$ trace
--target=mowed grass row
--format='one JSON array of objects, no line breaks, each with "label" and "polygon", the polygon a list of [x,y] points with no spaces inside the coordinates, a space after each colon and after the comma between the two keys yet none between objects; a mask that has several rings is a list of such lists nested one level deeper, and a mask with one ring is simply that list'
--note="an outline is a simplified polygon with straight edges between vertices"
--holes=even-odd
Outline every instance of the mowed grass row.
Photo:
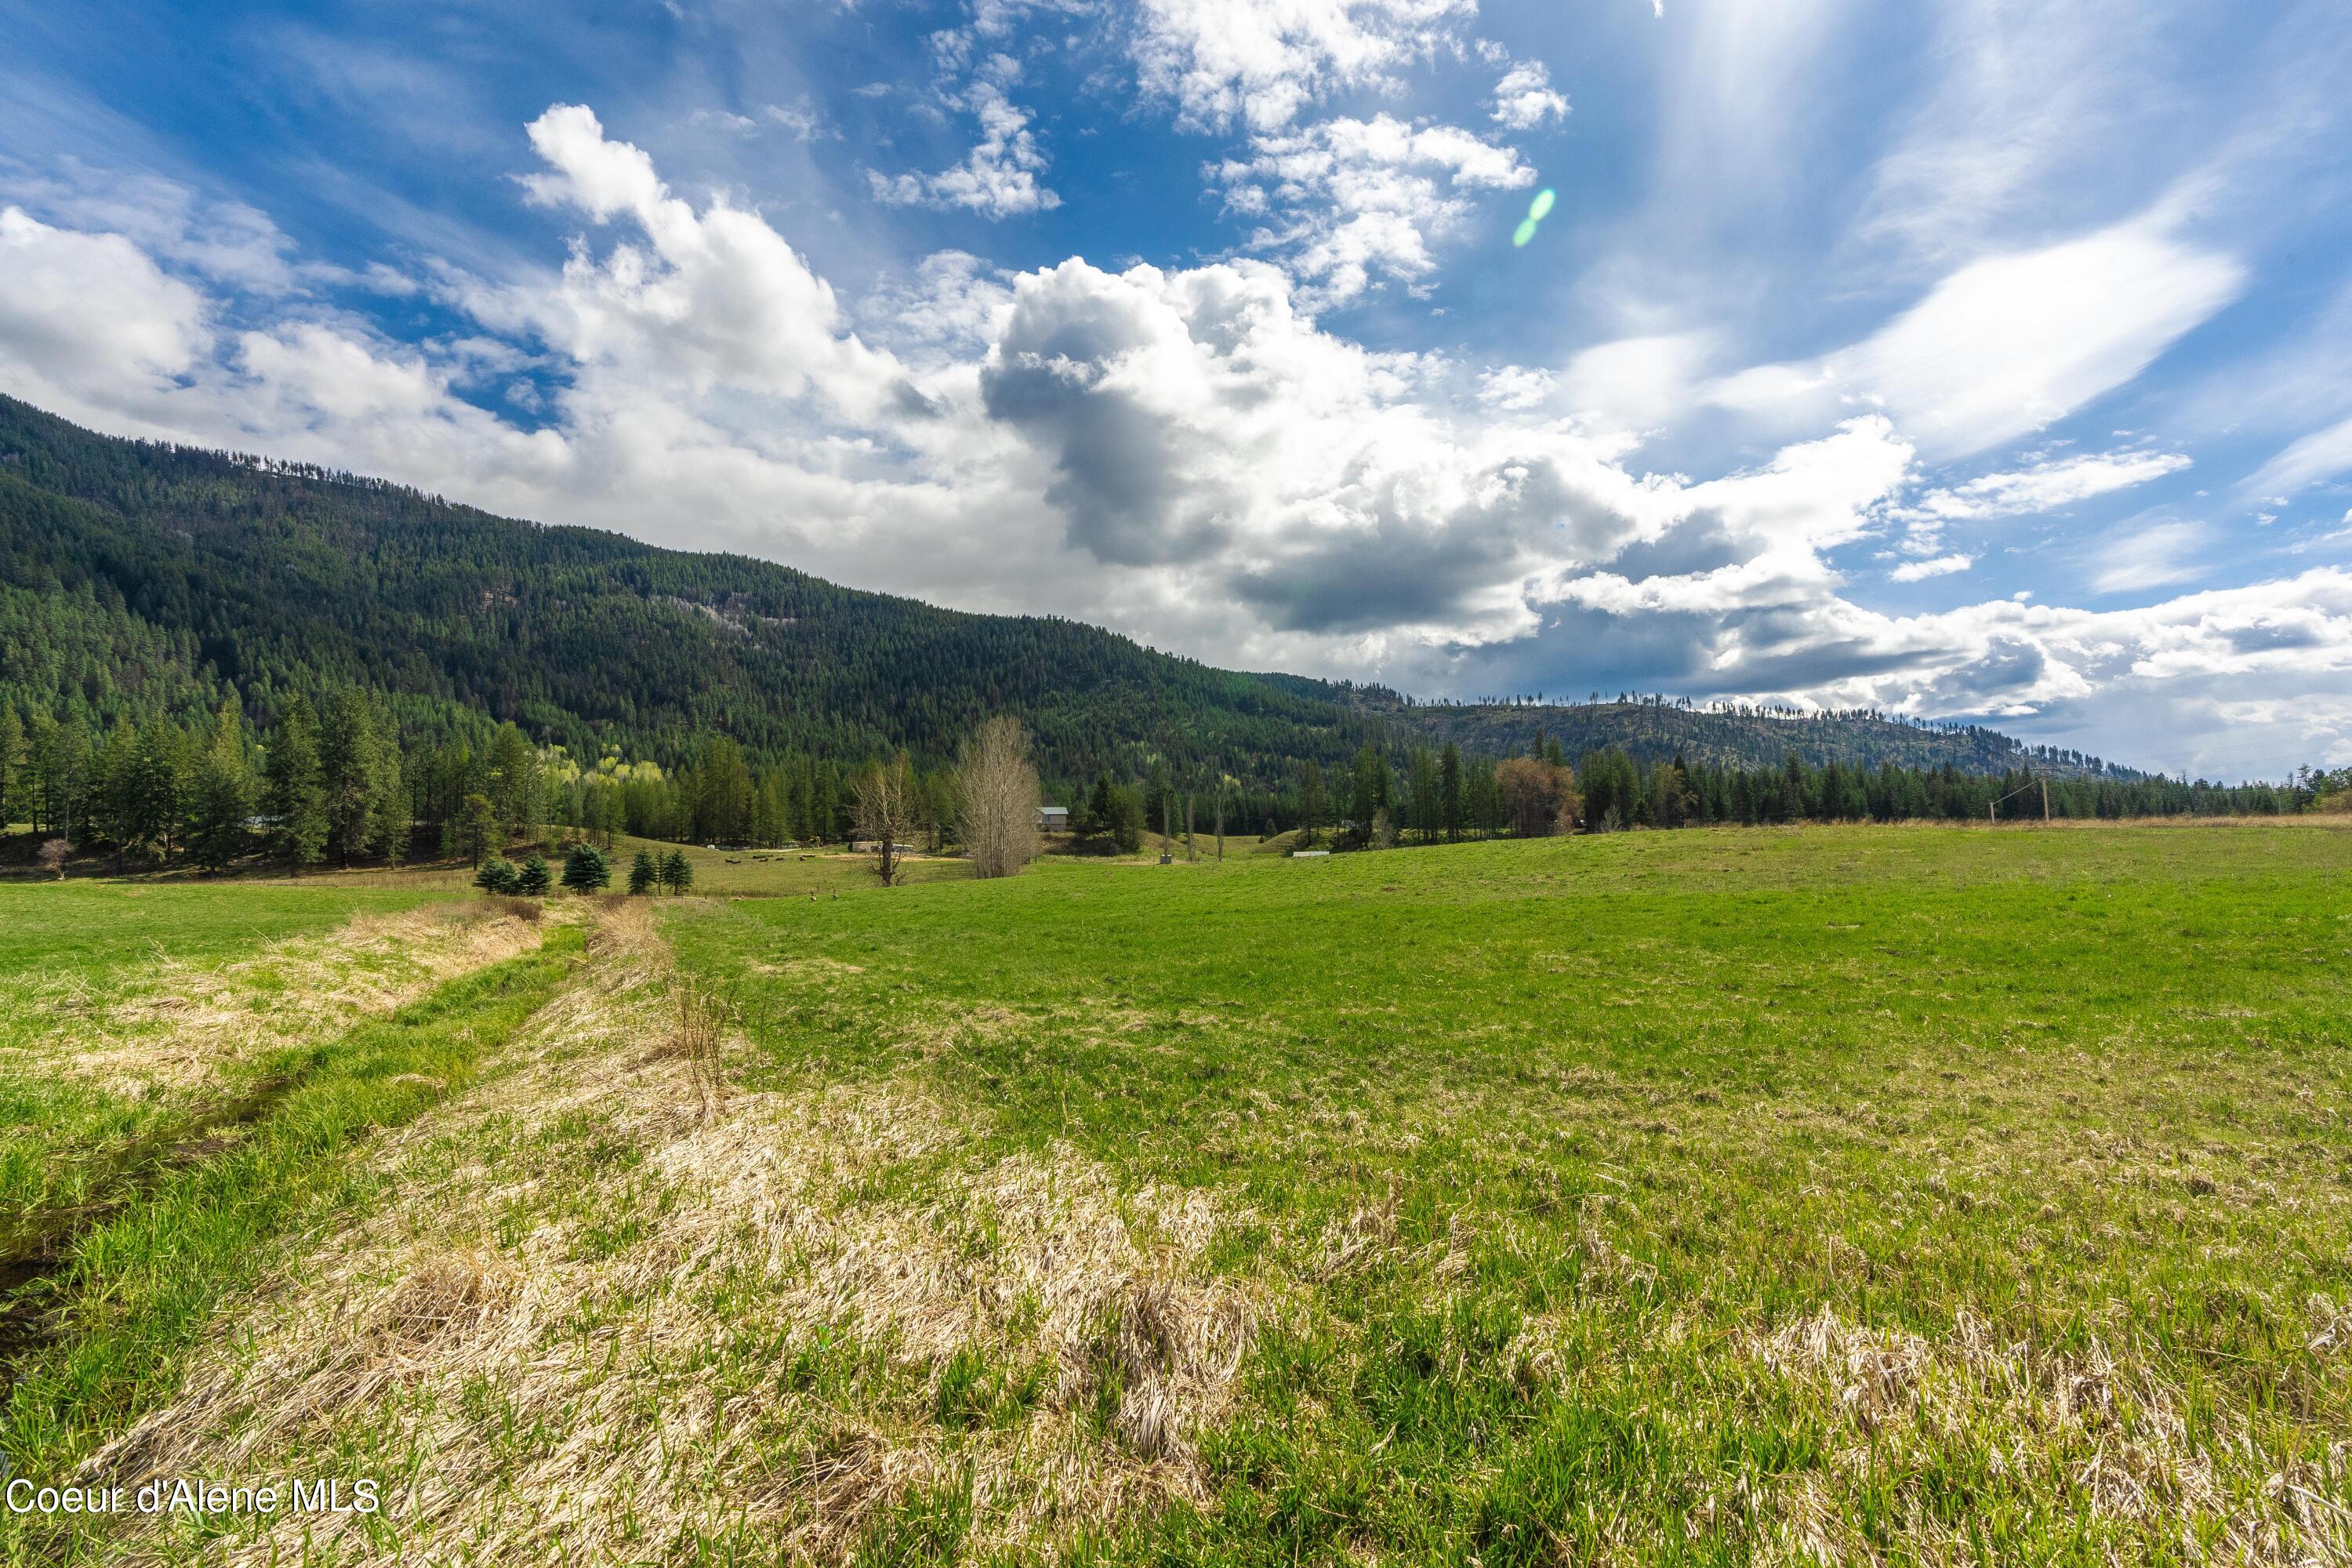
[{"label": "mowed grass row", "polygon": [[[1089,1552],[1171,1561],[1744,1561],[1761,1553],[2090,1563],[2350,1551],[2352,1403],[2352,831],[2297,823],[2000,830],[1869,828],[1635,835],[1208,867],[1045,865],[1006,883],[702,907],[668,921],[682,964],[727,990],[758,1050],[757,1086],[914,1083],[983,1114],[1008,1154],[1078,1151],[1134,1191],[1172,1185],[1210,1194],[1223,1215],[1216,1268],[1267,1292],[1235,1409],[1199,1440],[1214,1504],[1143,1516]],[[953,1561],[980,1502],[929,1486],[868,1544],[873,1553]],[[1021,1373],[958,1365],[959,1385]]]}]

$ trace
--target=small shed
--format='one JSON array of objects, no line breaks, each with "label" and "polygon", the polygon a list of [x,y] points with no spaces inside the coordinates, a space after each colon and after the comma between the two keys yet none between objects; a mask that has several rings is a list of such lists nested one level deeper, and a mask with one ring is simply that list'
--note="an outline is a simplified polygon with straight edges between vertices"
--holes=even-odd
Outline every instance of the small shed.
[{"label": "small shed", "polygon": [[1037,827],[1044,831],[1064,831],[1068,827],[1069,813],[1067,807],[1048,805],[1038,806]]}]

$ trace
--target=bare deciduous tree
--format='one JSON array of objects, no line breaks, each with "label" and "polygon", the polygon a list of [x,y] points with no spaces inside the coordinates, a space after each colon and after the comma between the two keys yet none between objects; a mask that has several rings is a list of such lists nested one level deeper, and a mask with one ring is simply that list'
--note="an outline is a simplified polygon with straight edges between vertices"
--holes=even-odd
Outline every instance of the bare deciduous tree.
[{"label": "bare deciduous tree", "polygon": [[891,761],[872,763],[856,781],[854,791],[854,823],[858,835],[876,843],[877,876],[886,887],[895,885],[901,876],[900,852],[906,839],[914,834],[919,821],[916,785],[907,757],[902,753]]},{"label": "bare deciduous tree", "polygon": [[958,778],[961,796],[961,835],[981,879],[1015,875],[1038,851],[1037,822],[1040,795],[1038,776],[1028,757],[1027,741],[1016,721],[1002,714],[986,721],[964,745]]},{"label": "bare deciduous tree", "polygon": [[60,837],[47,840],[40,847],[37,853],[39,863],[44,869],[50,871],[59,879],[63,879],[65,866],[69,850],[68,840]]},{"label": "bare deciduous tree", "polygon": [[1572,831],[1583,806],[1570,769],[1532,756],[1510,758],[1496,766],[1495,779],[1507,819],[1517,835],[1529,837]]}]

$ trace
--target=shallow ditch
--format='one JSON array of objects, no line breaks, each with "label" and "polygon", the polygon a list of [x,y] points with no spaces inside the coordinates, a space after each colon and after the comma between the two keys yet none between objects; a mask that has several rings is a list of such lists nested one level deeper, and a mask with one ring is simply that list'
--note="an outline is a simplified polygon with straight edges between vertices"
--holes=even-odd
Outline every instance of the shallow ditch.
[{"label": "shallow ditch", "polygon": [[241,1130],[260,1121],[301,1081],[301,1073],[263,1079],[241,1094],[139,1138],[94,1163],[88,1188],[92,1194],[82,1202],[34,1211],[0,1229],[0,1371],[52,1337],[58,1327],[54,1282],[70,1268],[79,1237],[126,1210],[163,1180],[234,1145]]}]

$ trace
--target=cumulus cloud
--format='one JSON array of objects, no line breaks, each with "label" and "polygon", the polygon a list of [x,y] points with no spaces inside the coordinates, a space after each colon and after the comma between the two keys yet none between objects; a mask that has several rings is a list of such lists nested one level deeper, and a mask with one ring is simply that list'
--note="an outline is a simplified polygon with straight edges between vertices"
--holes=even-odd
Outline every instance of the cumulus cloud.
[{"label": "cumulus cloud", "polygon": [[1488,142],[1463,128],[1445,124],[1414,124],[1383,114],[1368,121],[1343,118],[1254,140],[1251,158],[1226,161],[1211,171],[1233,209],[1249,214],[1281,208],[1282,220],[1255,235],[1255,247],[1279,255],[1298,277],[1312,281],[1319,300],[1341,302],[1361,294],[1379,276],[1415,284],[1437,269],[1432,245],[1458,232],[1474,210],[1475,192],[1532,185],[1535,175],[1515,149]]},{"label": "cumulus cloud", "polygon": [[848,418],[871,418],[903,378],[895,363],[849,331],[834,291],[761,216],[716,201],[701,213],[670,193],[641,148],[607,139],[594,114],[583,106],[557,106],[529,127],[531,144],[550,169],[526,178],[525,189],[538,204],[572,208],[601,224],[628,216],[646,243],[624,240],[600,259],[584,247],[574,250],[555,286],[462,290],[460,300],[491,325],[530,331],[576,363],[623,367],[657,384],[681,384],[698,391],[722,385],[790,399],[814,392]]},{"label": "cumulus cloud", "polygon": [[143,249],[120,233],[87,233],[48,226],[12,205],[0,211],[0,368],[17,395],[81,418],[152,407],[157,395],[197,364],[212,345],[204,298],[193,287],[164,273]]},{"label": "cumulus cloud", "polygon": [[[1322,328],[1291,270],[1255,258],[1181,268],[1063,264],[1012,274],[945,252],[850,309],[768,218],[715,197],[698,205],[674,194],[643,150],[612,138],[586,108],[557,106],[530,127],[540,165],[525,194],[581,227],[560,269],[489,280],[444,269],[434,289],[474,330],[431,345],[400,344],[319,308],[228,331],[218,301],[123,235],[65,230],[16,211],[0,213],[0,360],[15,389],[109,428],[206,439],[373,471],[521,515],[617,527],[665,543],[748,550],[858,584],[921,594],[967,607],[1076,614],[1224,664],[1467,683],[1522,658],[1717,694],[2077,722],[2107,693],[2215,692],[2225,675],[2286,693],[2352,679],[2352,573],[2338,569],[2101,613],[2009,601],[1893,616],[1854,602],[1834,553],[1905,524],[1921,448],[1901,412],[1854,412],[1741,469],[1696,479],[1635,468],[1634,435],[1565,413],[1609,360],[1475,372],[1441,355],[1377,351]],[[2125,453],[2046,461],[1934,491],[1973,517],[2122,485],[2170,455]],[[2125,594],[2183,580],[2204,544],[2141,526],[2115,538],[2101,591]],[[1445,138],[1392,160],[1443,190],[1515,180],[1513,155]],[[462,396],[468,380],[527,362],[550,390],[528,429]],[[1696,375],[1707,346],[1631,340],[1615,353],[1670,385]],[[1414,150],[1433,128],[1364,122],[1364,140]],[[1916,582],[1968,558],[1927,547],[1891,574]],[[1346,144],[1298,132],[1302,158]]]},{"label": "cumulus cloud", "polygon": [[1564,118],[1570,111],[1567,98],[1551,89],[1548,68],[1541,61],[1527,61],[1515,64],[1497,83],[1493,120],[1514,131],[1536,130],[1549,121]]},{"label": "cumulus cloud", "polygon": [[1482,403],[1501,409],[1522,410],[1539,406],[1555,394],[1558,380],[1549,371],[1509,364],[1480,374],[1478,397]]},{"label": "cumulus cloud", "polygon": [[977,118],[982,135],[961,164],[932,174],[868,174],[874,196],[886,204],[966,208],[994,219],[1055,209],[1062,198],[1039,180],[1048,164],[1029,127],[1031,115],[1010,101],[998,85],[983,79],[971,84],[956,101]]},{"label": "cumulus cloud", "polygon": [[1333,89],[1391,87],[1401,67],[1459,47],[1459,26],[1475,16],[1475,0],[1143,0],[1130,47],[1145,93],[1175,103],[1182,129],[1223,131],[1238,120],[1255,132],[1271,132],[1288,125],[1306,107]]}]

